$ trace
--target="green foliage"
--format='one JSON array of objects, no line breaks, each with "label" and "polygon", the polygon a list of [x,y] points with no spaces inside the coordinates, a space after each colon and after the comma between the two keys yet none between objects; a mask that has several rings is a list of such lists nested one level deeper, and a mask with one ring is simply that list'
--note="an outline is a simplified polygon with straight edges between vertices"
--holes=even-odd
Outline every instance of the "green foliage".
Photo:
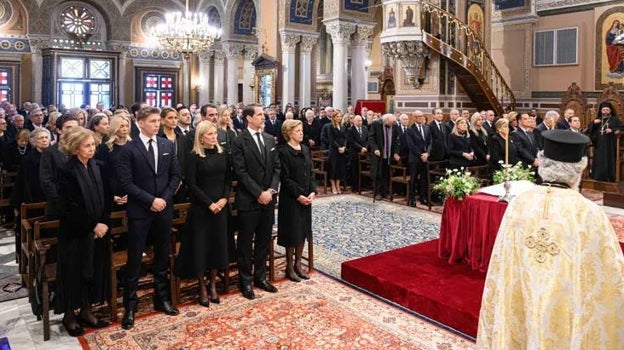
[{"label": "green foliage", "polygon": [[434,190],[438,190],[448,197],[452,197],[459,200],[463,199],[463,198],[476,192],[479,187],[479,182],[475,177],[471,176],[471,172],[466,172],[463,167],[459,169],[447,170],[446,172],[446,176],[439,180],[437,184],[434,186]]},{"label": "green foliage", "polygon": [[[535,174],[530,166],[523,166],[521,162],[516,163],[516,164],[509,168],[509,181],[527,180],[528,181],[535,182]],[[495,171],[493,175],[493,184],[499,184],[505,181],[505,168]]]}]

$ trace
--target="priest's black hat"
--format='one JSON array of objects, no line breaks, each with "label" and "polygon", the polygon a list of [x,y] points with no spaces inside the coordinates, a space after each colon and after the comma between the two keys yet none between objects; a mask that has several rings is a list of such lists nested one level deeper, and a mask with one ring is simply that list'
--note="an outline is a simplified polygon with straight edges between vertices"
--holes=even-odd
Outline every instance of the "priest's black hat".
[{"label": "priest's black hat", "polygon": [[548,130],[541,133],[543,138],[544,156],[552,160],[570,163],[579,162],[586,153],[587,146],[590,141],[588,137],[583,134],[567,130]]},{"label": "priest's black hat", "polygon": [[610,115],[616,116],[615,115],[615,110],[612,104],[613,103],[607,102],[609,101],[605,101],[599,104],[598,113],[601,114],[601,112],[602,108],[607,107],[610,109]]}]

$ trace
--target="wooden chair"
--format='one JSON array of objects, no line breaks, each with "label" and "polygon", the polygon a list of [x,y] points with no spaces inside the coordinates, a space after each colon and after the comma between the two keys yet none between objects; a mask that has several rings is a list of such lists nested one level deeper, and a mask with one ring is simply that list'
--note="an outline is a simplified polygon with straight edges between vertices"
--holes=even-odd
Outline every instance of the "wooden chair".
[{"label": "wooden chair", "polygon": [[389,183],[390,201],[393,201],[394,195],[394,184],[401,184],[405,186],[406,190],[406,201],[409,201],[410,187],[410,182],[409,167],[400,163],[396,164],[391,164],[389,169],[390,175]]},{"label": "wooden chair", "polygon": [[11,192],[16,183],[17,173],[13,172],[1,171],[0,174],[0,224],[4,224],[7,220],[6,218],[11,215],[12,209],[10,205],[10,198]]},{"label": "wooden chair", "polygon": [[488,165],[484,165],[480,166],[476,166],[468,167],[467,168],[466,170],[472,174],[472,176],[476,177],[479,183],[482,187],[491,185],[492,183],[491,176]]},{"label": "wooden chair", "polygon": [[181,279],[173,273],[175,266],[175,260],[179,252],[181,239],[180,234],[187,220],[188,212],[191,203],[177,203],[179,204],[174,204],[173,209],[172,234],[171,241],[170,266],[171,299],[174,306],[180,303],[180,293]]},{"label": "wooden chair", "polygon": [[328,153],[325,151],[317,150],[311,152],[312,166],[312,172],[317,175],[323,180],[324,192],[326,194],[328,190],[328,172],[326,168],[327,158],[328,160]]},{"label": "wooden chair", "polygon": [[115,211],[110,214],[109,232],[110,238],[112,241],[110,247],[111,262],[110,271],[110,276],[111,280],[110,287],[111,288],[110,293],[111,297],[109,302],[111,317],[111,321],[117,321],[117,316],[118,306],[117,302],[118,298],[118,287],[117,272],[127,263],[127,253],[125,249],[115,250],[114,246],[116,242],[124,238],[128,231],[127,224],[126,211]]},{"label": "wooden chair", "polygon": [[41,291],[40,298],[42,305],[41,316],[43,319],[44,341],[50,340],[50,328],[49,311],[50,307],[49,292],[49,283],[56,282],[56,262],[49,261],[47,257],[48,253],[58,242],[56,238],[40,238],[46,236],[45,232],[57,232],[59,228],[59,220],[51,221],[36,221],[34,224],[34,241],[33,246],[36,253],[34,258],[35,272],[36,277],[34,283],[36,288],[41,285]]},{"label": "wooden chair", "polygon": [[375,185],[375,179],[373,175],[372,177],[371,170],[371,165],[370,158],[368,153],[361,154],[361,152],[358,156],[358,173],[360,185],[359,194],[362,194],[364,179],[369,179],[372,184],[373,192]]},{"label": "wooden chair", "polygon": [[433,188],[435,185],[437,180],[442,177],[446,176],[446,170],[448,163],[447,159],[440,161],[428,161],[427,164],[428,188],[427,192],[428,208],[430,211],[432,207],[432,196]]},{"label": "wooden chair", "polygon": [[32,282],[34,275],[34,269],[31,263],[35,253],[33,247],[33,242],[34,238],[33,233],[33,226],[35,221],[42,221],[46,218],[42,215],[45,209],[46,202],[38,202],[36,203],[23,203],[20,208],[20,236],[21,248],[19,253],[19,270],[22,277],[22,283],[30,289],[32,286]]}]

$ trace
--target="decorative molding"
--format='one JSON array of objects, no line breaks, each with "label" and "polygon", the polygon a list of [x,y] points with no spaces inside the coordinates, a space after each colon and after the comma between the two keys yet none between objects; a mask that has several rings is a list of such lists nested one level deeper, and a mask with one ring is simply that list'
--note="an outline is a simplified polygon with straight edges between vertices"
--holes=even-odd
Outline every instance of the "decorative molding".
[{"label": "decorative molding", "polygon": [[331,22],[326,24],[326,32],[330,34],[333,42],[336,43],[344,43],[349,41],[352,34],[356,32],[356,25],[352,23],[348,23],[336,21]]},{"label": "decorative molding", "polygon": [[335,1],[325,1],[323,4],[323,13],[324,18],[329,19],[339,18],[340,12],[340,5],[341,1],[337,1],[333,0]]},{"label": "decorative molding", "polygon": [[354,35],[353,38],[353,45],[356,46],[363,46],[368,45],[369,38],[371,37],[374,31],[374,25],[368,25],[358,24],[357,26],[357,30]]},{"label": "decorative molding", "polygon": [[287,32],[282,30],[280,33],[281,44],[283,49],[294,49],[300,41],[302,37],[298,34]]},{"label": "decorative molding", "polygon": [[252,61],[256,59],[258,55],[258,50],[257,45],[246,45],[245,47],[244,56],[244,60],[248,61]]},{"label": "decorative molding", "polygon": [[302,53],[311,53],[312,49],[313,49],[314,45],[316,45],[318,41],[318,35],[312,35],[314,36],[308,35],[302,35],[301,38],[300,49]]},{"label": "decorative molding", "polygon": [[215,64],[218,64],[223,65],[225,61],[225,54],[223,51],[219,50],[218,51],[214,51],[214,60]]},{"label": "decorative molding", "polygon": [[406,75],[406,77],[411,87],[419,89],[425,77],[421,76],[421,70],[424,64],[426,58],[430,58],[431,54],[429,50],[422,41],[400,41],[398,42],[390,42],[382,44],[382,51],[384,56],[388,56],[400,61]]},{"label": "decorative molding", "polygon": [[223,43],[223,51],[225,55],[228,59],[235,59],[239,57],[242,53],[245,47],[241,44],[231,43],[224,42],[226,43]]},{"label": "decorative molding", "polygon": [[539,11],[558,10],[566,7],[570,7],[592,5],[600,5],[608,3],[613,3],[613,0],[541,0],[536,2],[536,10]]},{"label": "decorative molding", "polygon": [[210,59],[214,54],[214,52],[212,51],[204,51],[197,54],[197,55],[201,63],[206,64],[208,64],[210,60]]}]

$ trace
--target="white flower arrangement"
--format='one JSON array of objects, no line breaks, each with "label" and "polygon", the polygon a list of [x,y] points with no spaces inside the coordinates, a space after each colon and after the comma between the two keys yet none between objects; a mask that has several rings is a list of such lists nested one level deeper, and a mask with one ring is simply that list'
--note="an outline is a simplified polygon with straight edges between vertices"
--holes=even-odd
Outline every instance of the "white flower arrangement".
[{"label": "white flower arrangement", "polygon": [[439,180],[437,184],[434,186],[434,190],[441,191],[445,196],[454,198],[458,200],[462,200],[466,196],[470,195],[476,192],[480,188],[478,180],[463,168],[457,169],[447,169],[446,176]]},{"label": "white flower arrangement", "polygon": [[[524,166],[521,162],[517,162],[515,165],[511,166],[508,170],[509,171],[508,180],[511,181],[527,180],[528,181],[535,182],[535,173],[530,166]],[[506,179],[506,172],[505,168],[493,172],[493,183],[498,184],[503,183]],[[501,164],[504,162],[500,161],[498,162]]]}]

